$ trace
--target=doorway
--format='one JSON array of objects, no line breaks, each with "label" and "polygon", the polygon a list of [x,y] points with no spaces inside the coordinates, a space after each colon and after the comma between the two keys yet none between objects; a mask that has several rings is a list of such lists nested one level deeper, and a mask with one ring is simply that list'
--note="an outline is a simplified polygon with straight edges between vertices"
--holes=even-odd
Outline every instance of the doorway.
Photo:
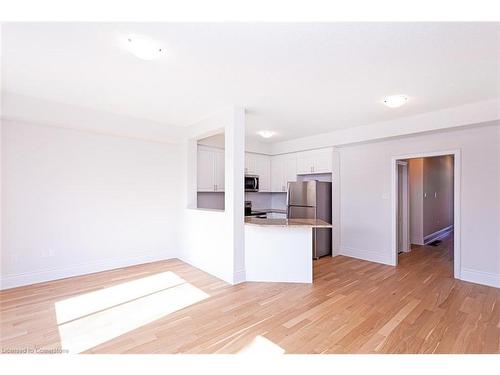
[{"label": "doorway", "polygon": [[437,250],[443,240],[447,246],[453,246],[453,276],[460,279],[460,154],[458,150],[430,153],[424,153],[396,156],[392,158],[391,166],[392,170],[392,193],[391,197],[393,210],[392,247],[392,255],[393,265],[397,265],[399,256],[410,256],[403,254],[419,249],[432,250],[435,245]]},{"label": "doorway", "polygon": [[397,250],[398,254],[404,252],[410,252],[410,237],[409,233],[410,231],[409,202],[409,184],[408,161],[404,160],[398,160],[396,164],[397,166],[397,178],[398,186],[397,193],[398,191],[397,202],[397,220],[398,224],[397,233]]}]

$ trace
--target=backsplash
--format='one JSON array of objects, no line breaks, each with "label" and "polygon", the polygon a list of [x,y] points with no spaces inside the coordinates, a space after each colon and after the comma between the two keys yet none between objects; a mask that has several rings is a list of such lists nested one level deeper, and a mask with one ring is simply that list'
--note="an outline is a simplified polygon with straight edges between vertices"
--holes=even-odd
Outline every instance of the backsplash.
[{"label": "backsplash", "polygon": [[252,208],[257,209],[271,209],[269,208],[278,209],[286,209],[286,193],[271,193],[259,192],[261,193],[253,192],[245,192],[245,201],[252,201]]}]

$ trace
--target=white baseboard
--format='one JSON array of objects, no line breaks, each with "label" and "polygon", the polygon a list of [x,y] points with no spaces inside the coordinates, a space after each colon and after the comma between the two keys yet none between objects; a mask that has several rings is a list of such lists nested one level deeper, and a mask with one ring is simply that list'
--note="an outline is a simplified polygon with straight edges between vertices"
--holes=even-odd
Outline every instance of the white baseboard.
[{"label": "white baseboard", "polygon": [[475,283],[495,287],[500,289],[500,274],[498,274],[481,271],[466,268],[462,268],[460,274],[460,278],[461,280]]},{"label": "white baseboard", "polygon": [[147,254],[123,258],[116,258],[82,264],[77,264],[59,268],[33,271],[24,273],[2,275],[1,280],[1,285],[0,290],[8,289],[16,287],[61,279],[69,277],[78,276],[109,270],[135,265],[157,261],[175,258],[166,256],[166,253],[157,253],[153,254]]},{"label": "white baseboard", "polygon": [[207,265],[200,262],[189,257],[178,256],[177,258],[183,262],[204,272],[224,281],[229,284],[233,284],[233,280],[234,276],[233,274],[224,274],[218,270],[215,270],[214,267],[207,267]]},{"label": "white baseboard", "polygon": [[339,255],[341,255],[355,258],[369,261],[388,265],[392,265],[392,261],[390,253],[385,254],[381,252],[356,249],[344,246],[342,246],[340,250]]},{"label": "white baseboard", "polygon": [[246,274],[244,269],[242,270],[236,271],[234,276],[233,285],[241,283],[246,281]]},{"label": "white baseboard", "polygon": [[450,224],[450,226],[444,228],[440,230],[430,234],[424,237],[424,245],[430,244],[429,243],[444,237],[453,231],[454,226]]}]

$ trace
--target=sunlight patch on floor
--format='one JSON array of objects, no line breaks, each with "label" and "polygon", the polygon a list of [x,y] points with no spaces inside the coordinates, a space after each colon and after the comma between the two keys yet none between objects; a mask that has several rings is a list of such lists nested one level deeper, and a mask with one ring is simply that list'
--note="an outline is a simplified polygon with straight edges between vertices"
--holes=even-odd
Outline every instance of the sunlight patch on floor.
[{"label": "sunlight patch on floor", "polygon": [[87,293],[63,300],[55,303],[57,323],[60,324],[121,304],[170,287],[184,283],[184,280],[171,271],[161,273],[123,283],[110,287]]},{"label": "sunlight patch on floor", "polygon": [[209,297],[206,293],[187,282],[172,272],[163,273],[121,284],[116,286],[70,298],[55,304],[62,349],[68,349],[70,353],[80,353],[119,336]]},{"label": "sunlight patch on floor", "polygon": [[240,354],[251,354],[262,355],[273,354],[271,355],[280,354],[284,354],[285,350],[279,346],[268,339],[260,335],[258,335],[248,344],[237,353]]}]

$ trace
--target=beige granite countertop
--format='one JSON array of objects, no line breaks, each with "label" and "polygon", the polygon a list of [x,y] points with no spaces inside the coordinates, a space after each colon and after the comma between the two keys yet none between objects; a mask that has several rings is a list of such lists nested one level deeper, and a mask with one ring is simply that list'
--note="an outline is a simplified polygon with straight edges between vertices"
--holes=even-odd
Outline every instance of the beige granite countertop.
[{"label": "beige granite countertop", "polygon": [[322,228],[332,228],[332,224],[330,224],[322,220],[312,219],[268,219],[252,217],[245,217],[245,224],[251,225],[264,226],[290,227],[299,227]]}]

